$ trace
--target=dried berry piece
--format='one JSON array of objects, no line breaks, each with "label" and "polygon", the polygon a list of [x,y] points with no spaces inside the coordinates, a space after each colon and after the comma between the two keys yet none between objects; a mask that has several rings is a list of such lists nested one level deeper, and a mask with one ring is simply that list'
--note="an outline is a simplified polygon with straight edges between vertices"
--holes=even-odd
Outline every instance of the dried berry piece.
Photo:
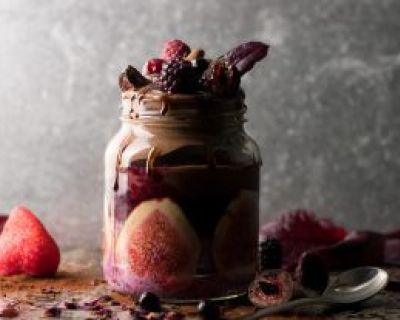
[{"label": "dried berry piece", "polygon": [[164,60],[170,60],[178,58],[183,58],[190,54],[191,50],[189,46],[187,44],[180,40],[170,40],[166,42],[165,42],[161,57]]},{"label": "dried berry piece", "polygon": [[268,52],[269,46],[261,42],[248,42],[240,45],[232,49],[225,54],[224,57],[230,64],[235,66],[239,72],[240,76],[252,69],[255,63],[261,60],[266,56]]},{"label": "dried berry piece", "polygon": [[293,294],[294,286],[292,278],[290,274],[284,271],[278,270],[269,270],[263,272],[257,276],[255,280],[250,284],[248,294],[249,299],[255,306],[260,307],[266,307],[271,305],[283,303],[289,301]]},{"label": "dried berry piece", "polygon": [[174,59],[163,65],[161,75],[157,83],[161,90],[170,93],[192,93],[196,91],[197,87],[197,83],[194,70],[190,62],[182,59]]},{"label": "dried berry piece", "polygon": [[141,294],[141,295],[138,302],[139,306],[144,310],[149,311],[160,312],[161,310],[160,300],[159,300],[158,296],[150,292],[145,292]]},{"label": "dried berry piece", "polygon": [[268,238],[260,243],[260,270],[273,269],[280,269],[282,264],[282,248],[280,242],[276,239]]},{"label": "dried berry piece", "polygon": [[143,67],[142,71],[143,75],[147,76],[151,76],[158,75],[161,73],[162,69],[162,67],[165,62],[163,59],[155,58],[151,58],[153,59],[148,60]]},{"label": "dried berry piece", "polygon": [[230,97],[236,94],[239,88],[240,80],[240,76],[235,66],[229,63],[224,59],[219,59],[212,62],[204,73],[200,81],[203,90],[207,91],[219,97]]},{"label": "dried berry piece", "polygon": [[76,302],[72,301],[65,301],[64,304],[65,308],[70,310],[74,310],[78,309],[78,306]]},{"label": "dried berry piece", "polygon": [[138,70],[130,65],[126,68],[125,72],[128,79],[130,83],[132,83],[135,88],[139,88],[148,84],[149,84],[149,80],[144,77]]},{"label": "dried berry piece", "polygon": [[119,77],[118,82],[119,80],[119,86],[122,92],[124,92],[128,90],[133,89],[134,87],[129,81],[125,72],[122,72]]},{"label": "dried berry piece", "polygon": [[16,303],[8,303],[0,308],[0,317],[3,318],[14,318],[19,316],[19,311],[16,306]]},{"label": "dried berry piece", "polygon": [[220,318],[220,311],[218,306],[213,302],[209,300],[202,300],[204,301],[200,301],[198,305],[198,309],[199,315],[202,320],[216,320]]},{"label": "dried berry piece", "polygon": [[59,317],[61,314],[61,309],[58,307],[50,307],[45,310],[44,315],[47,317]]}]

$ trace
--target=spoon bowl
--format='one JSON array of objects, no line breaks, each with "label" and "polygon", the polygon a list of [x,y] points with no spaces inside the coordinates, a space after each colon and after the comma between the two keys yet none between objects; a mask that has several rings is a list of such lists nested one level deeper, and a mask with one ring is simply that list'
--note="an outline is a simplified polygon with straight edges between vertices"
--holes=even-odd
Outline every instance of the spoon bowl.
[{"label": "spoon bowl", "polygon": [[342,273],[326,288],[321,297],[325,301],[331,303],[355,303],[370,298],[384,288],[388,281],[388,276],[387,272],[379,268],[373,267],[360,267]]}]

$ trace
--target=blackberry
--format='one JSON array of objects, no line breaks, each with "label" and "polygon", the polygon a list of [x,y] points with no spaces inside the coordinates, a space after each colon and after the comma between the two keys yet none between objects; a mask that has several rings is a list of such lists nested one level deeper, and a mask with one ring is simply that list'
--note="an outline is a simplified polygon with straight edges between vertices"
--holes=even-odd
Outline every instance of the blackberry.
[{"label": "blackberry", "polygon": [[260,267],[261,271],[269,269],[280,269],[282,265],[282,246],[278,239],[268,238],[260,244]]},{"label": "blackberry", "polygon": [[164,64],[161,73],[161,75],[157,82],[161,90],[170,93],[192,93],[196,91],[196,79],[195,70],[192,66],[191,62],[181,59],[174,59]]}]

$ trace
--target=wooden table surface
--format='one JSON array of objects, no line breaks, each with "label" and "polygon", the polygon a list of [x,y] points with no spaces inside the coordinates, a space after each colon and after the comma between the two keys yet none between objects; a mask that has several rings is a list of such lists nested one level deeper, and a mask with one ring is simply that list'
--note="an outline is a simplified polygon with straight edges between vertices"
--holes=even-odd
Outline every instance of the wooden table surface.
[{"label": "wooden table surface", "polygon": [[[60,271],[54,279],[37,279],[23,276],[5,277],[0,277],[0,304],[12,302],[18,302],[19,315],[17,319],[44,319],[44,309],[52,306],[61,305],[65,301],[70,301],[74,298],[78,301],[89,301],[106,294],[111,296],[116,300],[130,307],[134,304],[131,297],[112,292],[108,288],[102,279],[99,267],[99,253],[93,250],[76,249],[64,251]],[[400,320],[400,292],[395,286],[400,282],[394,282],[393,290],[386,290],[372,299],[361,304],[352,306],[345,309],[321,306],[297,311],[296,314],[286,315],[268,316],[269,320],[288,319],[296,320],[311,319],[331,320],[358,319]],[[225,319],[239,319],[244,315],[254,312],[255,308],[240,301],[234,301],[225,304],[222,308]],[[74,310],[63,310],[59,319],[101,319],[90,311]],[[166,305],[166,308],[179,310],[187,315],[189,319],[196,319],[195,306],[176,306]],[[132,319],[128,311],[123,311],[119,305],[111,308],[115,316],[111,319]],[[388,269],[392,281],[400,281],[400,267]]]}]

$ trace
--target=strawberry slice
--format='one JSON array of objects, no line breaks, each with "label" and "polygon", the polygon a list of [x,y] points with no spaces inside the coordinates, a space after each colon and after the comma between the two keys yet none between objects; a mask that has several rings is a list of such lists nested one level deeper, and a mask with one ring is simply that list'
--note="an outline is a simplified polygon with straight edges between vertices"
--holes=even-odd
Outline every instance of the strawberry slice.
[{"label": "strawberry slice", "polygon": [[17,206],[11,212],[4,226],[3,231],[0,236],[0,275],[6,276],[8,275],[25,274],[35,276],[50,276],[56,273],[60,260],[60,252],[56,243],[40,221],[31,211],[26,208],[21,206]]}]

